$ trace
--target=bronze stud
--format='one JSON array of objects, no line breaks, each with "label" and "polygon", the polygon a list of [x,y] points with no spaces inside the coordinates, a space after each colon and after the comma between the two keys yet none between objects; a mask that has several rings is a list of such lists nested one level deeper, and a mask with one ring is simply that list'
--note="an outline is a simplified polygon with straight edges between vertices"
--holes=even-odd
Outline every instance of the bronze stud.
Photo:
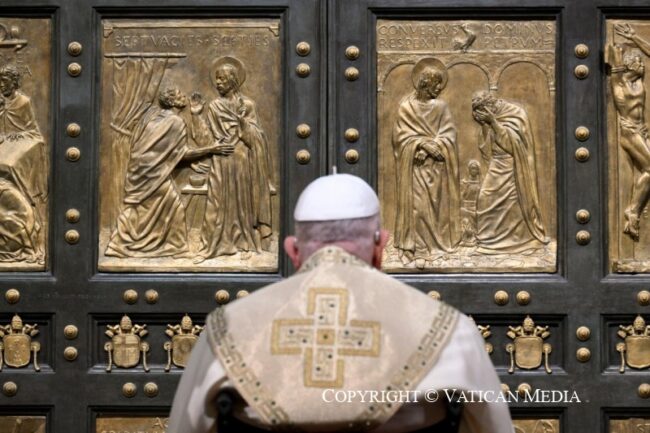
[{"label": "bronze stud", "polygon": [[646,383],[642,383],[638,388],[638,396],[644,399],[650,398],[650,384]]},{"label": "bronze stud", "polygon": [[354,149],[350,149],[346,151],[345,156],[345,160],[350,164],[354,164],[358,162],[360,157],[359,152]]},{"label": "bronze stud", "polygon": [[588,56],[590,51],[588,46],[585,44],[580,43],[582,44],[577,44],[574,49],[575,56],[582,59],[587,57]]},{"label": "bronze stud", "polygon": [[577,66],[576,66],[574,70],[574,73],[577,78],[582,80],[583,79],[587,78],[589,74],[589,69],[586,65],[582,64]]},{"label": "bronze stud", "polygon": [[300,41],[296,46],[296,53],[300,56],[306,56],[310,54],[311,50],[310,44],[304,41]]},{"label": "bronze stud", "polygon": [[506,394],[510,392],[510,388],[509,385],[505,384],[506,383],[501,383],[501,389],[504,394]]},{"label": "bronze stud", "polygon": [[502,306],[506,305],[509,301],[509,296],[507,292],[503,290],[499,290],[495,292],[494,297],[494,301],[497,305]]},{"label": "bronze stud", "polygon": [[297,75],[302,78],[309,76],[311,69],[309,65],[305,63],[301,63],[297,65],[296,70]]},{"label": "bronze stud", "polygon": [[646,306],[650,305],[650,292],[646,290],[642,290],[638,292],[637,297],[638,304],[641,306]]},{"label": "bronze stud", "polygon": [[583,126],[578,126],[580,127],[577,127],[574,133],[576,139],[582,142],[583,142],[589,139],[590,135],[590,131],[587,127]]},{"label": "bronze stud", "polygon": [[580,162],[586,162],[590,157],[590,153],[588,149],[584,147],[581,147],[576,150],[575,155],[576,160]]},{"label": "bronze stud", "polygon": [[3,389],[2,387],[3,394],[9,397],[15,396],[17,394],[18,388],[16,383],[11,381],[10,381],[3,383]]},{"label": "bronze stud", "polygon": [[229,292],[223,289],[219,289],[215,294],[215,300],[220,304],[226,304],[230,300],[230,296]]},{"label": "bronze stud", "polygon": [[149,304],[154,304],[158,302],[159,296],[158,292],[154,289],[150,289],[145,292],[145,301]]},{"label": "bronze stud", "polygon": [[520,397],[524,397],[532,391],[532,387],[530,384],[526,383],[521,383],[517,388],[517,392]]},{"label": "bronze stud", "polygon": [[354,128],[350,128],[346,130],[344,134],[345,138],[348,142],[355,142],[359,140],[360,135],[358,130]]},{"label": "bronze stud", "polygon": [[359,48],[357,46],[351,45],[346,48],[345,53],[346,58],[350,60],[355,60],[359,58],[360,52]]},{"label": "bronze stud", "polygon": [[136,290],[132,289],[128,289],[123,292],[123,296],[122,297],[124,302],[128,304],[134,304],[137,302],[138,298],[138,294]]},{"label": "bronze stud", "polygon": [[65,240],[67,243],[72,245],[78,243],[80,239],[80,235],[78,231],[76,230],[67,230],[64,236]]},{"label": "bronze stud", "polygon": [[75,347],[69,346],[64,349],[63,355],[66,360],[71,362],[77,359],[78,355],[78,351]]},{"label": "bronze stud", "polygon": [[5,298],[8,304],[15,304],[19,301],[20,297],[20,293],[17,289],[13,288],[9,288],[5,293]]},{"label": "bronze stud", "polygon": [[519,291],[516,295],[516,300],[519,305],[524,306],[529,304],[531,300],[531,296],[529,292],[525,291]]},{"label": "bronze stud", "polygon": [[345,77],[348,81],[356,81],[359,77],[359,70],[355,67],[348,67],[345,71],[344,73]]},{"label": "bronze stud", "polygon": [[67,159],[72,162],[75,162],[79,160],[81,156],[81,153],[79,148],[72,146],[74,147],[69,147],[66,151],[66,159]]},{"label": "bronze stud", "polygon": [[296,133],[299,138],[308,138],[311,134],[311,129],[309,125],[304,123],[300,124],[296,127]]},{"label": "bronze stud", "polygon": [[296,154],[296,159],[298,163],[304,165],[309,163],[311,158],[310,152],[308,150],[302,149],[303,150],[299,150]]},{"label": "bronze stud", "polygon": [[65,217],[67,222],[70,223],[75,223],[79,222],[80,218],[80,213],[77,209],[73,208],[66,210],[66,212]]},{"label": "bronze stud", "polygon": [[591,216],[589,211],[585,209],[581,209],[576,212],[576,218],[577,222],[581,224],[585,224],[589,222]]},{"label": "bronze stud", "polygon": [[590,329],[586,326],[580,326],[576,331],[576,336],[578,340],[583,341],[587,341],[590,337],[591,333]]},{"label": "bronze stud", "polygon": [[77,42],[78,41],[73,41],[68,44],[67,50],[70,55],[75,57],[80,55],[82,51],[83,47],[82,47],[81,43]]},{"label": "bronze stud", "polygon": [[436,290],[432,290],[427,293],[427,295],[430,297],[436,300],[440,300],[441,298],[441,294]]},{"label": "bronze stud", "polygon": [[76,123],[72,122],[67,125],[66,130],[67,135],[71,137],[76,137],[80,135],[81,129],[80,125]]},{"label": "bronze stud", "polygon": [[240,290],[236,293],[236,298],[238,299],[243,298],[249,295],[249,292],[246,290],[242,290],[244,289]]},{"label": "bronze stud", "polygon": [[78,329],[75,325],[69,324],[64,327],[63,333],[65,338],[69,340],[72,340],[77,338],[78,334]]},{"label": "bronze stud", "polygon": [[73,77],[77,77],[81,74],[82,68],[80,64],[76,62],[73,62],[68,65],[67,70],[69,75]]},{"label": "bronze stud", "polygon": [[587,362],[589,361],[591,357],[591,353],[589,349],[585,347],[580,347],[576,352],[576,357],[579,362]]},{"label": "bronze stud", "polygon": [[137,393],[137,388],[135,384],[131,382],[126,382],[122,387],[122,393],[124,397],[130,398],[134,397]]},{"label": "bronze stud", "polygon": [[589,232],[585,230],[581,230],[576,233],[576,242],[580,245],[584,245],[582,246],[589,244],[591,239],[591,236]]},{"label": "bronze stud", "polygon": [[144,385],[143,389],[146,396],[152,398],[158,395],[159,390],[157,384],[153,382],[149,382]]}]

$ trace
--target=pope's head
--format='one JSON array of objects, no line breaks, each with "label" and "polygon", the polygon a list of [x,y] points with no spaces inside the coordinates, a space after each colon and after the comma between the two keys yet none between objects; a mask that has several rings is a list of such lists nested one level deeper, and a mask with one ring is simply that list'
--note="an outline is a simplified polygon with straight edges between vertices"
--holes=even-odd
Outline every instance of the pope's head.
[{"label": "pope's head", "polygon": [[285,249],[295,267],[299,268],[306,259],[319,249],[329,245],[337,246],[380,269],[383,249],[388,239],[388,232],[381,229],[379,213],[380,209],[378,197],[372,188],[361,178],[346,174],[335,174],[318,178],[309,184],[300,195],[294,212],[295,228],[295,236],[286,237],[284,244]]}]

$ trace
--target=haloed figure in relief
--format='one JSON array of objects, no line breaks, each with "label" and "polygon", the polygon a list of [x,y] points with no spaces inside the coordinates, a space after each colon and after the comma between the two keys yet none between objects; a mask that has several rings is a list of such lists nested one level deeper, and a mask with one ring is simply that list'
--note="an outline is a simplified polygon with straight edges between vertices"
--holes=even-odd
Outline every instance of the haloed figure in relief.
[{"label": "haloed figure in relief", "polygon": [[438,59],[428,58],[418,62],[412,71],[412,80],[415,91],[401,101],[393,131],[393,149],[397,164],[397,200],[394,245],[398,250],[401,261],[406,265],[414,261],[417,268],[424,268],[427,261],[432,261],[455,249],[460,239],[460,206],[458,161],[456,143],[456,132],[447,103],[437,97],[447,83],[447,72],[445,67]]},{"label": "haloed figure in relief", "polygon": [[187,125],[179,114],[187,106],[187,97],[174,86],[161,91],[158,98],[158,105],[154,104],[141,118],[132,133],[129,159],[126,177],[123,204],[105,254],[109,256],[124,257],[162,257],[166,256],[185,257],[189,253],[185,213],[178,188],[173,179],[172,172],[180,161],[194,159],[212,153],[232,151],[227,146],[218,148],[214,146],[190,150],[187,143]]},{"label": "haloed figure in relief", "polygon": [[208,186],[206,210],[201,232],[201,248],[194,262],[198,263],[213,257],[241,253],[241,259],[246,260],[256,253],[269,249],[272,232],[271,219],[271,196],[275,191],[270,179],[270,158],[266,136],[259,122],[254,101],[240,92],[240,88],[246,77],[245,68],[238,59],[223,56],[215,61],[210,78],[219,95],[205,108],[205,102],[199,92],[192,95],[191,104],[193,136],[196,142],[204,146],[227,147],[232,151],[214,154],[210,159],[193,165],[196,171],[208,173]]},{"label": "haloed figure in relief", "polygon": [[639,242],[640,215],[647,204],[650,197],[650,142],[648,138],[648,130],[645,120],[645,102],[646,92],[644,84],[644,62],[640,50],[650,57],[650,43],[639,37],[631,26],[618,24],[613,27],[617,35],[621,36],[635,45],[638,49],[616,44],[608,46],[607,61],[610,66],[611,76],[610,80],[613,99],[618,115],[620,145],[630,158],[632,164],[640,172],[634,183],[631,200],[624,213],[626,221],[624,233],[628,235],[635,241]]},{"label": "haloed figure in relief", "polygon": [[47,199],[46,170],[46,158],[45,145],[36,120],[30,98],[19,90],[21,86],[22,71],[13,65],[0,66],[0,151],[2,155],[0,163],[0,261],[22,261],[43,263],[44,259],[43,247],[39,241],[39,233],[42,227],[41,214],[44,210]]},{"label": "haloed figure in relief", "polygon": [[539,249],[549,242],[543,225],[538,193],[535,160],[535,147],[532,129],[528,115],[524,108],[514,103],[497,98],[488,91],[476,92],[472,99],[472,113],[474,120],[481,125],[479,149],[485,161],[489,163],[488,170],[482,182],[476,205],[478,251],[487,254],[517,253]]}]

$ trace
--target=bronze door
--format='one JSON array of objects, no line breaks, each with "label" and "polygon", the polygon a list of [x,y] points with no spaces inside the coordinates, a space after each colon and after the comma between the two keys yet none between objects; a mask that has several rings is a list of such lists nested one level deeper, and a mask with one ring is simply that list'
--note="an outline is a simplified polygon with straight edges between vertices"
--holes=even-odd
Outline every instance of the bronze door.
[{"label": "bronze door", "polygon": [[325,168],[325,152],[321,142],[325,133],[323,5],[316,1],[210,1],[188,2],[56,1],[39,2],[4,1],[0,7],[0,67],[3,71],[1,172],[3,237],[0,256],[2,356],[0,432],[57,432],[164,431],[175,388],[206,314],[220,303],[240,297],[289,273],[288,262],[278,253],[279,243],[287,231],[297,193]]},{"label": "bronze door", "polygon": [[51,0],[43,2],[5,0],[0,7],[0,285],[5,296],[0,311],[2,342],[0,432],[163,432],[174,391],[207,312],[294,272],[281,252],[281,240],[291,230],[293,206],[303,186],[332,167],[364,177],[376,188],[383,202],[382,219],[393,234],[384,261],[385,271],[473,315],[508,393],[518,432],[643,432],[650,423],[650,329],[647,231],[645,154],[648,146],[644,64],[650,56],[650,16],[644,1],[550,1],[282,0],[183,1]]},{"label": "bronze door", "polygon": [[507,391],[530,391],[531,398],[509,398],[517,432],[630,432],[648,429],[650,338],[648,326],[647,229],[644,156],[648,148],[647,79],[642,71],[650,53],[650,22],[643,2],[574,1],[570,2],[442,1],[433,2],[368,0],[355,2],[336,1],[331,22],[339,34],[328,57],[330,100],[335,114],[327,144],[337,166],[368,179],[376,186],[382,202],[383,223],[392,233],[384,263],[385,270],[473,316]]}]

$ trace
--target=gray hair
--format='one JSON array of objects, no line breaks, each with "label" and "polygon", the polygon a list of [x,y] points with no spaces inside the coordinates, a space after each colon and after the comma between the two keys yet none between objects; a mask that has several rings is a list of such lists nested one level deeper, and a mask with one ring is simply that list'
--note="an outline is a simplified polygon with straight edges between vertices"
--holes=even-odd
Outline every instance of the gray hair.
[{"label": "gray hair", "polygon": [[347,242],[346,250],[360,258],[370,262],[372,257],[376,234],[380,229],[380,218],[378,214],[370,217],[340,220],[300,222],[295,222],[295,228],[298,246],[301,257],[305,260],[323,246],[340,242]]}]

